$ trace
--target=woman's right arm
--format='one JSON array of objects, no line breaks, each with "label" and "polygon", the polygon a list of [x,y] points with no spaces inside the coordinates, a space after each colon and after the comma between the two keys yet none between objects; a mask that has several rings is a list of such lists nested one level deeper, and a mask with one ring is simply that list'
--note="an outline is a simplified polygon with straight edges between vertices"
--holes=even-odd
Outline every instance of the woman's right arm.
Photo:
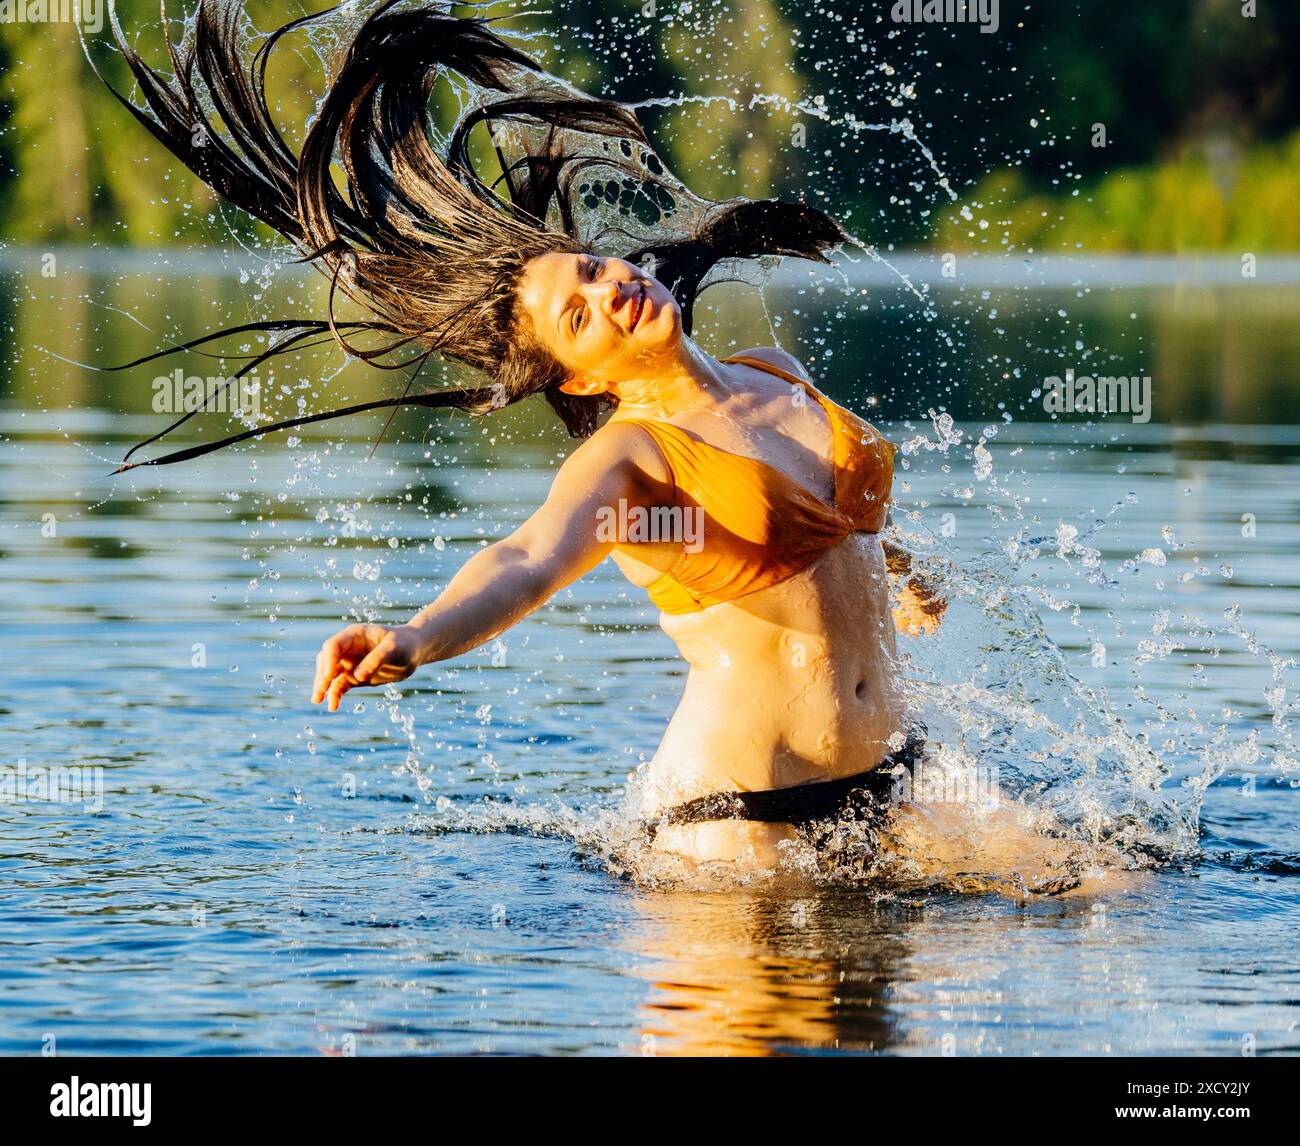
[{"label": "woman's right arm", "polygon": [[602,509],[653,504],[663,493],[663,482],[652,473],[664,469],[662,460],[646,452],[655,449],[642,429],[612,424],[580,446],[560,467],[544,504],[509,536],[482,549],[463,564],[436,600],[401,626],[351,625],[325,642],[318,656],[312,703],[327,700],[330,711],[336,711],[342,694],[358,685],[382,685],[407,677],[420,665],[452,658],[476,648],[513,626],[600,562],[614,546],[597,527]]}]

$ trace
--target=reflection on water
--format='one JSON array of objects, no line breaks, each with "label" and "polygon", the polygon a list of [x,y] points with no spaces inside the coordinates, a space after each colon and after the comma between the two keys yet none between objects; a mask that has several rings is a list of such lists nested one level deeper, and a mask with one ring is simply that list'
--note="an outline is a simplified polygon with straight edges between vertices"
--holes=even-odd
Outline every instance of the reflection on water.
[{"label": "reflection on water", "polygon": [[[867,948],[848,933],[835,940],[843,918],[831,913],[846,906],[835,893],[815,897],[752,891],[706,897],[686,892],[666,892],[644,901],[642,923],[629,939],[644,958],[637,971],[651,987],[638,1012],[643,1053],[662,1055],[766,1054],[806,1046],[886,1049],[893,1041],[885,992],[907,947],[895,937],[879,937]],[[880,923],[889,914],[859,903],[853,910],[860,922]]]},{"label": "reflection on water", "polygon": [[[838,1050],[934,1054],[1296,1052],[1296,791],[1263,760],[1229,767],[1205,793],[1200,860],[1106,903],[784,885],[702,894],[649,890],[615,877],[573,841],[579,826],[614,806],[628,774],[654,749],[683,677],[643,598],[602,565],[493,648],[421,673],[394,703],[372,692],[332,719],[306,704],[314,648],[341,620],[367,611],[389,621],[428,601],[474,547],[500,534],[541,499],[564,439],[539,408],[513,410],[490,424],[403,417],[372,462],[365,459],[382,417],[291,441],[273,438],[190,465],[106,478],[126,446],[160,427],[149,405],[152,368],[118,375],[81,371],[40,351],[110,363],[253,313],[297,313],[318,289],[214,277],[15,274],[0,299],[13,350],[0,372],[0,532],[12,666],[0,682],[7,765],[102,767],[103,811],[37,802],[0,803],[0,1052],[33,1053],[52,1035],[61,1053],[411,1053],[800,1053]],[[829,350],[830,389],[859,409],[878,390],[877,420],[922,416],[937,401],[993,421],[1000,400],[1015,414],[991,449],[1050,536],[1059,520],[1087,522],[1125,503],[1098,543],[1110,569],[1176,531],[1159,595],[1149,566],[1125,580],[1122,597],[1054,565],[1039,581],[1079,606],[1042,618],[1071,673],[1098,687],[1090,633],[1110,624],[1109,657],[1134,657],[1158,607],[1217,620],[1233,604],[1280,657],[1299,657],[1296,485],[1298,429],[1287,424],[1296,374],[1296,332],[1275,317],[1295,296],[1137,288],[982,297],[975,287],[939,307],[958,328],[961,358],[939,353],[882,287],[834,321],[793,287],[780,307],[783,340]],[[1123,357],[1132,344],[1156,382],[1152,425],[1047,424],[1018,409],[1038,351],[1063,359],[1061,308],[1085,326],[1081,340]],[[1273,737],[1270,664],[1237,640],[1208,642],[1146,663],[1140,679],[1154,703],[1195,703],[1240,742]],[[319,353],[274,376],[276,403],[343,401],[396,383]],[[932,520],[954,514],[957,548],[980,549],[982,510],[940,466],[916,466],[900,492]],[[701,322],[729,320],[717,350],[771,341],[749,288],[719,287]],[[1171,752],[1169,790],[1200,774],[1205,761]],[[470,829],[429,831],[410,820],[416,809]]]}]

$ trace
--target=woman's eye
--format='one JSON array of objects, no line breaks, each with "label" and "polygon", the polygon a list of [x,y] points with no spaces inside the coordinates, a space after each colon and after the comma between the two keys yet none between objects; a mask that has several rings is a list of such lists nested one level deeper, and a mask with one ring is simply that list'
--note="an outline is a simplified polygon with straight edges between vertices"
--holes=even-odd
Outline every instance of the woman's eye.
[{"label": "woman's eye", "polygon": [[[572,325],[573,333],[578,333],[585,326],[587,319],[587,308],[583,306],[576,309]],[[589,281],[595,281],[598,276],[598,264],[596,259],[587,259],[586,266]]]}]

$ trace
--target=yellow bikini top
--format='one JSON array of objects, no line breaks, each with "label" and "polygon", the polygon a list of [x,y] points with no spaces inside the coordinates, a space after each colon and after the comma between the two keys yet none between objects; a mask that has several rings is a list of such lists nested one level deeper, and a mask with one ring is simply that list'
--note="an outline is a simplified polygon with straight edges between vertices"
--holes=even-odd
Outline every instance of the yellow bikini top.
[{"label": "yellow bikini top", "polygon": [[787,580],[852,532],[878,533],[885,523],[892,483],[895,447],[867,422],[830,400],[806,380],[762,360],[737,354],[722,361],[741,362],[783,377],[815,398],[828,415],[833,436],[834,504],[828,504],[785,472],[765,462],[716,447],[667,422],[643,419],[623,419],[642,427],[656,441],[674,481],[673,507],[664,524],[675,524],[682,532],[670,538],[643,537],[617,541],[615,550],[645,560],[636,550],[643,540],[680,540],[682,550],[670,568],[647,587],[651,601],[666,614],[682,614],[738,598]]}]

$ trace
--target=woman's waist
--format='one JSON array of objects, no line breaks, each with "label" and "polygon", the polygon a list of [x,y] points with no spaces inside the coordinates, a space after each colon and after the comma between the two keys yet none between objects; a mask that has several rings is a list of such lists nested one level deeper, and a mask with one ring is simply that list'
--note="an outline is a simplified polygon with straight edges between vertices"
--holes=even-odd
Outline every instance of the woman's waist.
[{"label": "woman's waist", "polygon": [[749,761],[769,772],[792,766],[800,772],[856,766],[861,770],[861,753],[886,740],[902,725],[902,715],[891,677],[790,668],[778,671],[755,669],[748,673],[692,669],[664,739],[665,747],[686,746],[697,760],[716,762],[728,770],[736,760]]},{"label": "woman's waist", "polygon": [[697,721],[679,709],[651,766],[651,782],[646,793],[655,808],[714,793],[742,791],[760,792],[842,779],[869,771],[887,758],[908,727],[902,711],[876,710],[856,718],[841,719],[834,727],[816,726],[811,720],[798,720],[783,728],[780,721],[742,727],[743,713],[732,713],[734,719],[722,720],[712,713]]},{"label": "woman's waist", "polygon": [[839,815],[864,798],[875,802],[878,811],[880,802],[888,802],[899,796],[905,773],[912,773],[927,738],[924,726],[919,724],[879,745],[879,753],[864,752],[845,768],[813,769],[789,781],[787,776],[758,786],[735,777],[706,774],[663,776],[654,797],[642,800],[641,814],[652,834],[657,826],[734,819],[776,823],[797,824]]},{"label": "woman's waist", "polygon": [[677,648],[688,667],[682,701],[704,705],[722,705],[733,711],[768,712],[799,706],[807,717],[816,712],[826,723],[834,712],[855,719],[886,707],[895,687],[896,674],[892,660],[883,648],[858,639],[838,640],[814,632],[784,629],[757,639],[730,639],[723,633],[695,634],[689,639],[677,639]]}]

